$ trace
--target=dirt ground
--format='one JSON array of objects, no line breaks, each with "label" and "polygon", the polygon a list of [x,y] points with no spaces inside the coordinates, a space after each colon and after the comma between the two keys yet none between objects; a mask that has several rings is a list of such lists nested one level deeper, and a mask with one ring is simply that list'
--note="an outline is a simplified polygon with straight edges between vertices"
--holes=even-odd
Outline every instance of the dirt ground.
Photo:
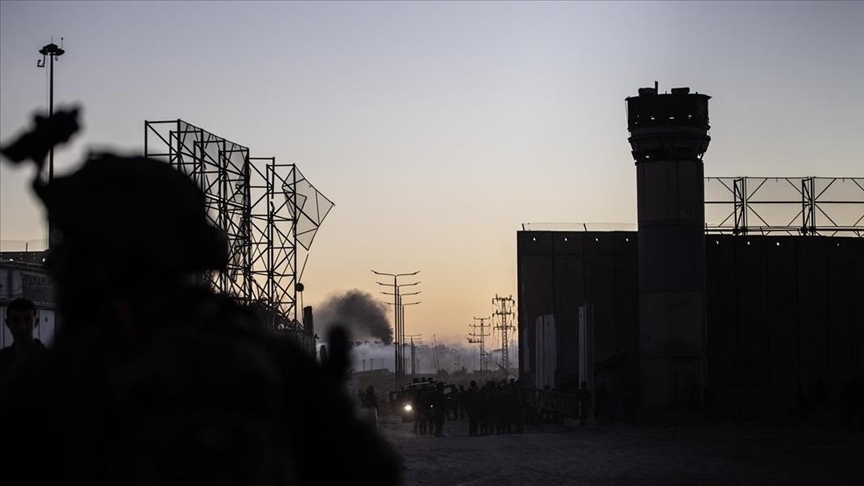
[{"label": "dirt ground", "polygon": [[467,420],[446,422],[445,437],[414,436],[411,424],[403,424],[393,417],[382,417],[381,432],[401,454],[404,460],[406,486],[441,485],[729,485],[864,485],[864,437],[834,426],[805,427],[782,424],[731,423],[672,427],[637,427],[625,425],[609,425],[587,428],[556,426],[529,427],[524,434],[467,437]]}]

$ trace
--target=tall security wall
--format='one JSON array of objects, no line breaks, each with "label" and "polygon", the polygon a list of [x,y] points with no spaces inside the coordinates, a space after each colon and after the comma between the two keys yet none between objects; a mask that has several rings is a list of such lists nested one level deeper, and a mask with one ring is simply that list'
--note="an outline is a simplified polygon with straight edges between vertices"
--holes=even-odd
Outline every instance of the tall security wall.
[{"label": "tall security wall", "polygon": [[864,371],[864,238],[794,237],[708,237],[706,244],[708,285],[708,363],[712,413],[723,416],[747,416],[799,412],[801,395],[814,397],[820,384],[825,388],[826,406],[836,405],[843,386]]},{"label": "tall security wall", "polygon": [[[843,386],[858,375],[864,375],[864,238],[706,236],[707,363],[711,414],[719,416],[751,416],[799,412],[799,393],[813,397],[820,382],[824,385],[828,406],[836,405]],[[517,233],[520,376],[530,386],[533,375],[530,361],[536,359],[535,325],[538,316],[553,314],[557,325],[558,388],[571,392],[577,384],[578,307],[586,302],[594,305],[596,383],[606,383],[616,400],[616,415],[627,418],[628,400],[632,400],[638,349],[638,273],[636,232],[583,232],[523,231]]]},{"label": "tall security wall", "polygon": [[539,316],[554,315],[557,332],[557,388],[572,392],[578,388],[578,324],[579,306],[588,303],[593,306],[595,340],[594,347],[595,361],[613,366],[621,365],[623,353],[635,349],[638,337],[638,309],[637,244],[635,232],[540,232],[518,232],[518,282],[520,376],[524,382],[533,385],[533,371],[531,367],[542,348],[537,346],[535,325]]}]

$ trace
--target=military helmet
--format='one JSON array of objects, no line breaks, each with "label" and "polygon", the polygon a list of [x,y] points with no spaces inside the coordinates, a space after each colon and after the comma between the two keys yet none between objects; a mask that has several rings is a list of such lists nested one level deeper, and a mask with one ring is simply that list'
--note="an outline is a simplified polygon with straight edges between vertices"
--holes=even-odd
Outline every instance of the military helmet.
[{"label": "military helmet", "polygon": [[79,170],[67,176],[57,177],[49,183],[34,185],[35,191],[46,207],[49,222],[59,237],[57,243],[61,245],[67,242],[78,247],[86,246],[99,254],[102,259],[117,263],[120,270],[124,272],[134,268],[151,274],[155,272],[172,275],[224,269],[227,262],[227,239],[223,231],[211,224],[207,218],[204,193],[190,178],[163,162],[138,156],[121,156],[110,154],[91,154]]}]

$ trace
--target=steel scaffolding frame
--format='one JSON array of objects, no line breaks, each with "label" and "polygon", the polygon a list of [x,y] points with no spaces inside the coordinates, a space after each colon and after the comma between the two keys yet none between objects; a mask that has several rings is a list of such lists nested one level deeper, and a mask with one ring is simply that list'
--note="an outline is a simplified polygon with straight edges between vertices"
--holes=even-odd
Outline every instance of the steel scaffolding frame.
[{"label": "steel scaffolding frame", "polygon": [[[705,177],[706,233],[744,235],[750,234],[777,235],[851,236],[864,237],[864,178],[788,177]],[[710,221],[711,215],[716,217],[714,221]]]},{"label": "steel scaffolding frame", "polygon": [[212,222],[226,232],[229,250],[229,262],[225,272],[214,272],[204,276],[215,291],[231,295],[247,305],[255,304],[267,312],[273,329],[302,334],[303,327],[298,318],[297,296],[299,279],[303,269],[298,267],[300,248],[308,251],[319,226],[334,205],[311,185],[294,164],[279,164],[274,157],[251,157],[248,148],[217,136],[201,128],[179,119],[164,121],[145,121],[144,153],[146,157],[162,160],[191,178],[204,190],[207,212]]}]

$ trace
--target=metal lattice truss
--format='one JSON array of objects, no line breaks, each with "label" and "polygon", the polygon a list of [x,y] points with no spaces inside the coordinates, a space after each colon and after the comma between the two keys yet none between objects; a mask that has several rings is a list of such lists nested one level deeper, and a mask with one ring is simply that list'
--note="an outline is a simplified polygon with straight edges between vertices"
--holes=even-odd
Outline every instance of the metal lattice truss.
[{"label": "metal lattice truss", "polygon": [[864,178],[833,178],[811,177],[798,178],[782,177],[773,178],[741,177],[715,178],[709,177],[704,180],[705,193],[706,233],[725,234],[772,234],[864,237]]},{"label": "metal lattice truss", "polygon": [[166,162],[191,178],[204,190],[208,215],[213,223],[225,231],[229,245],[229,262],[225,272],[215,272],[206,276],[215,291],[231,295],[247,304],[256,304],[272,316],[274,328],[297,331],[302,329],[297,318],[297,286],[302,269],[298,268],[299,252],[308,252],[318,228],[334,204],[313,187],[294,164],[277,164],[274,158],[251,158],[248,148],[224,139],[182,120],[145,122],[145,156]]}]

